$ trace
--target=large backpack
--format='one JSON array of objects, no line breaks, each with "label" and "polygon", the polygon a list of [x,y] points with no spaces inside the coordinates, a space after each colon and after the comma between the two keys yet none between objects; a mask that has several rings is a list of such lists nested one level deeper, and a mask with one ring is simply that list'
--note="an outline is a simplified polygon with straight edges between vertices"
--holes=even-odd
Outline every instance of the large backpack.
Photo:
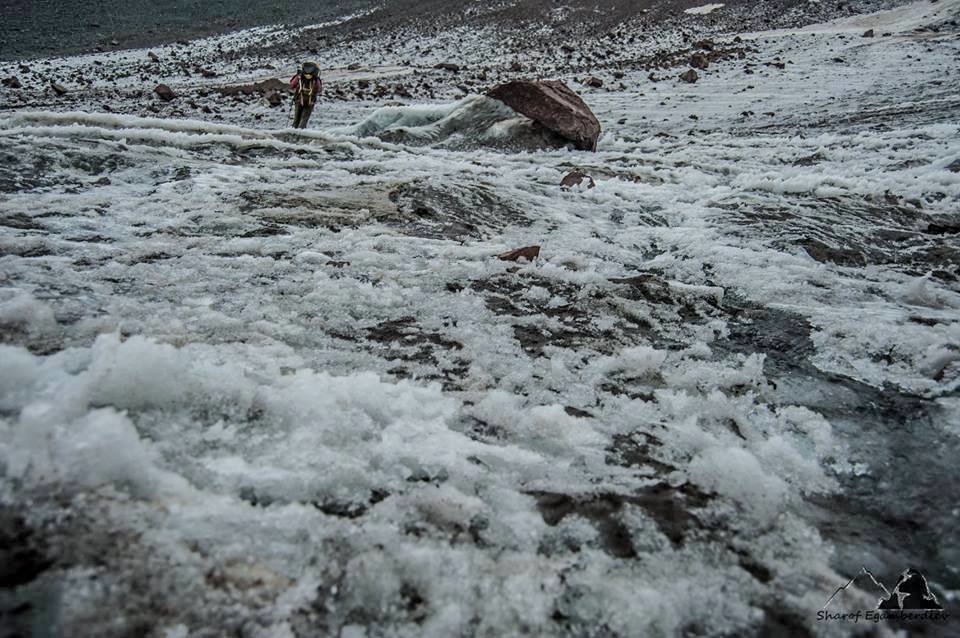
[{"label": "large backpack", "polygon": [[298,97],[301,105],[311,105],[317,100],[314,94],[319,78],[319,66],[313,62],[306,62],[301,67],[299,74],[299,82]]}]

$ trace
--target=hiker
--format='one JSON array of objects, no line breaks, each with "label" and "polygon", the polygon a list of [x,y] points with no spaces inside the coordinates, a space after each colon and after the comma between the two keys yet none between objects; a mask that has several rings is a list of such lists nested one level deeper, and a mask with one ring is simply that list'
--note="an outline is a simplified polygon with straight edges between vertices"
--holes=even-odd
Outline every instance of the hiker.
[{"label": "hiker", "polygon": [[319,66],[314,62],[304,62],[298,72],[290,79],[290,86],[294,93],[294,113],[293,128],[305,129],[314,108],[317,98],[322,91],[322,85],[319,75]]}]

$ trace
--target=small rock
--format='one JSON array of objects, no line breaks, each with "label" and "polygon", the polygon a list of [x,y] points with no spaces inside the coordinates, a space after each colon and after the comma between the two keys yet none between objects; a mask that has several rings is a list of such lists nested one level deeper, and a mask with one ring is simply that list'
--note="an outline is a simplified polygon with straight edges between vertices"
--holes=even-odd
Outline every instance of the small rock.
[{"label": "small rock", "polygon": [[164,84],[160,84],[155,87],[154,91],[161,100],[166,101],[170,101],[174,99],[176,95],[169,86]]},{"label": "small rock", "polygon": [[273,91],[267,95],[267,100],[271,107],[280,107],[283,103],[283,98],[281,94],[277,91]]},{"label": "small rock", "polygon": [[699,77],[697,73],[694,69],[688,69],[687,71],[679,76],[679,79],[685,82],[690,83],[694,83],[698,81]]},{"label": "small rock", "polygon": [[325,265],[340,269],[351,265],[349,261],[328,260],[330,261],[325,262]]},{"label": "small rock", "polygon": [[694,47],[697,48],[709,51],[713,51],[715,46],[712,40],[706,39],[694,43]]},{"label": "small rock", "polygon": [[591,76],[586,79],[585,84],[591,87],[596,88],[603,88],[603,81],[596,77]]},{"label": "small rock", "polygon": [[59,84],[51,81],[51,87],[56,94],[62,96],[69,92],[66,88]]},{"label": "small rock", "polygon": [[709,61],[706,55],[702,53],[696,53],[691,56],[690,62],[690,66],[695,69],[707,69],[709,65]]},{"label": "small rock", "polygon": [[946,166],[947,170],[954,173],[960,173],[960,159],[958,159]]},{"label": "small rock", "polygon": [[2,80],[2,86],[12,89],[17,89],[22,88],[18,78],[14,76],[12,76]]},{"label": "small rock", "polygon": [[534,245],[513,250],[497,255],[498,259],[505,261],[517,261],[522,258],[528,261],[532,261],[539,257],[540,249],[540,245]]},{"label": "small rock", "polygon": [[460,66],[456,64],[452,63],[438,63],[432,68],[440,70],[445,70],[456,73],[460,71]]},{"label": "small rock", "polygon": [[158,55],[151,51],[147,54],[151,61],[156,63],[160,61],[160,59]]},{"label": "small rock", "polygon": [[31,72],[31,68],[27,65],[23,64],[19,64],[19,69],[21,73],[29,73]]},{"label": "small rock", "polygon": [[869,29],[862,34],[862,37],[867,38],[873,38],[875,34],[873,29]]},{"label": "small rock", "polygon": [[561,190],[569,190],[572,188],[581,186],[586,181],[586,188],[591,189],[595,187],[595,183],[592,177],[580,171],[572,171],[563,178],[560,184]]}]

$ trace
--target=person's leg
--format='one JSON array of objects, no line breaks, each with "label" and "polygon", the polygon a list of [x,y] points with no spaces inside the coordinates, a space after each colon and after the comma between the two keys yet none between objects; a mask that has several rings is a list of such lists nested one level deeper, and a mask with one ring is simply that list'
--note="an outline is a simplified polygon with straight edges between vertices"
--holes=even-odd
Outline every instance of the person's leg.
[{"label": "person's leg", "polygon": [[294,109],[293,128],[301,128],[301,122],[303,115],[303,108],[301,104],[295,103]]},{"label": "person's leg", "polygon": [[307,105],[302,108],[300,119],[300,124],[299,128],[305,129],[312,113],[313,109],[313,105]]}]

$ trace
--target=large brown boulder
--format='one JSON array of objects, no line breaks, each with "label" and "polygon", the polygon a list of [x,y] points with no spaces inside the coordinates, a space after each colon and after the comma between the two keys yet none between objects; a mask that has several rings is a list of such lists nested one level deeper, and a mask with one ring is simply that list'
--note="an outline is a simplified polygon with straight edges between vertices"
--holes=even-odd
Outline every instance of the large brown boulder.
[{"label": "large brown boulder", "polygon": [[601,128],[598,120],[582,99],[562,82],[554,80],[538,81],[529,81],[519,80],[500,85],[488,92],[487,96],[502,102],[515,111],[535,121],[545,128],[572,142],[580,150],[595,151]]}]

